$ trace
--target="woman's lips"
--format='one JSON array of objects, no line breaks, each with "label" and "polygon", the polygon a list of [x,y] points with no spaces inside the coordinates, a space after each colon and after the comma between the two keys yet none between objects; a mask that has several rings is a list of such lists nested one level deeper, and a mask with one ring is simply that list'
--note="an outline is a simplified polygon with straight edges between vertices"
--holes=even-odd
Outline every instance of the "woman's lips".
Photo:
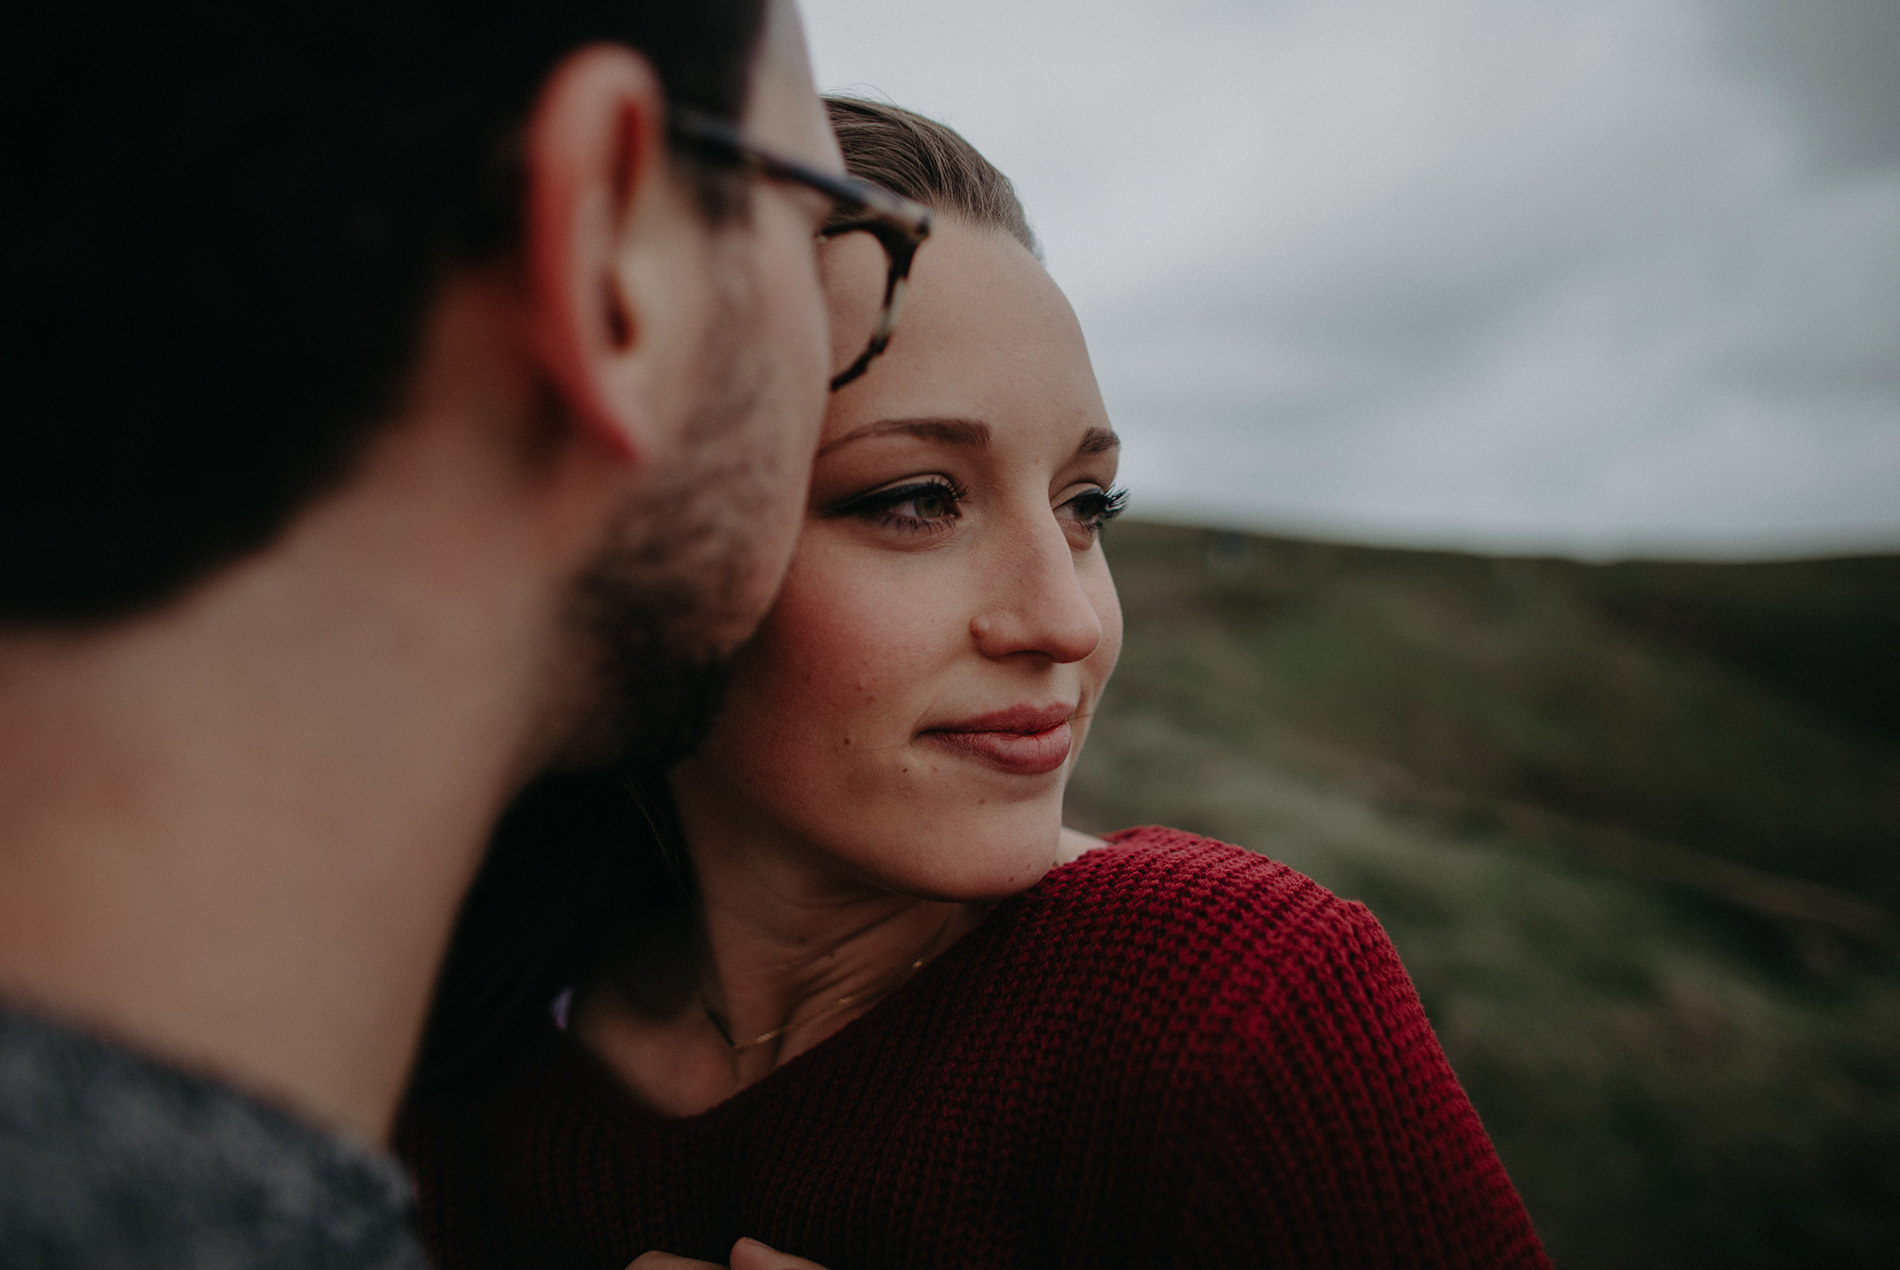
[{"label": "woman's lips", "polygon": [[1043,775],[1059,769],[1067,761],[1072,747],[1071,708],[1019,708],[923,732],[920,738],[1010,774]]}]

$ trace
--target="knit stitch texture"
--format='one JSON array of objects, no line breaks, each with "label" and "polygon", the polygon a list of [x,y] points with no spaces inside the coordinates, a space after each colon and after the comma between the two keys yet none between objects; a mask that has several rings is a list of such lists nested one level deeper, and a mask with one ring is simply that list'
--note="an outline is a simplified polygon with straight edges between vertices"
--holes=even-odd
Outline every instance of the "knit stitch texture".
[{"label": "knit stitch texture", "polygon": [[1145,827],[1048,874],[857,1021],[714,1109],[686,1118],[656,1116],[553,1024],[506,1060],[407,1110],[398,1141],[418,1180],[424,1239],[442,1270],[535,1267],[615,1270],[651,1248],[723,1262],[734,1239],[747,1234],[831,1268],[1053,1266],[1546,1267],[1526,1212],[1436,1040],[1396,952],[1368,910],[1259,855],[1174,830]]}]

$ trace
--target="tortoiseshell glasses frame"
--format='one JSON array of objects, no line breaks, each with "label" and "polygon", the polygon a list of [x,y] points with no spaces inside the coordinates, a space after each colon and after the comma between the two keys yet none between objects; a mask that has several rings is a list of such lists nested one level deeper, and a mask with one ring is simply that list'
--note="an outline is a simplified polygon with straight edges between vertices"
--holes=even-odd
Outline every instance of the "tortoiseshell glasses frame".
[{"label": "tortoiseshell glasses frame", "polygon": [[803,185],[830,199],[835,209],[819,232],[828,239],[850,232],[867,232],[877,239],[886,253],[888,266],[882,304],[868,344],[849,365],[832,376],[828,384],[833,392],[861,376],[871,362],[885,350],[897,324],[914,255],[931,230],[930,209],[864,179],[825,172],[747,141],[733,124],[690,108],[674,106],[669,111],[669,131],[675,140],[762,177]]}]

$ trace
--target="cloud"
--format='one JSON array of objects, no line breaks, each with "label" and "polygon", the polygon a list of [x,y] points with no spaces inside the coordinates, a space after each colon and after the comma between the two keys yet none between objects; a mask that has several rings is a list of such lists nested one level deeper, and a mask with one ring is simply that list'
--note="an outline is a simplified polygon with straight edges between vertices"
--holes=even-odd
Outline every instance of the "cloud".
[{"label": "cloud", "polygon": [[1792,5],[1783,0],[1732,0],[1707,6],[1714,50],[1752,79],[1770,88],[1789,109],[1789,118],[1803,131],[1804,153],[1819,166],[1846,168],[1900,164],[1900,7],[1888,0],[1809,0]]},{"label": "cloud", "polygon": [[953,122],[1016,179],[1090,338],[1141,508],[1349,538],[1582,554],[1753,555],[1900,546],[1900,139],[1900,87],[1877,51],[1900,27],[1871,2],[1830,0],[1802,7],[1635,0],[1529,6],[1499,0],[1145,4],[873,5],[828,1],[809,8],[821,83],[866,85]]}]

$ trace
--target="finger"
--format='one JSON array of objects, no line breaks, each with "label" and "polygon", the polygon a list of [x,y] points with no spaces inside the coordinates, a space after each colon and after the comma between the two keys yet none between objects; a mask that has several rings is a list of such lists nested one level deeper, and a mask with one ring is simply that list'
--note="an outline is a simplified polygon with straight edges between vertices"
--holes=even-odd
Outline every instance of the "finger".
[{"label": "finger", "polygon": [[642,1255],[629,1264],[626,1270],[725,1270],[714,1263],[680,1257],[662,1252],[653,1251]]},{"label": "finger", "polygon": [[731,1270],[825,1270],[815,1262],[781,1253],[754,1239],[742,1238],[734,1246],[731,1253]]}]

